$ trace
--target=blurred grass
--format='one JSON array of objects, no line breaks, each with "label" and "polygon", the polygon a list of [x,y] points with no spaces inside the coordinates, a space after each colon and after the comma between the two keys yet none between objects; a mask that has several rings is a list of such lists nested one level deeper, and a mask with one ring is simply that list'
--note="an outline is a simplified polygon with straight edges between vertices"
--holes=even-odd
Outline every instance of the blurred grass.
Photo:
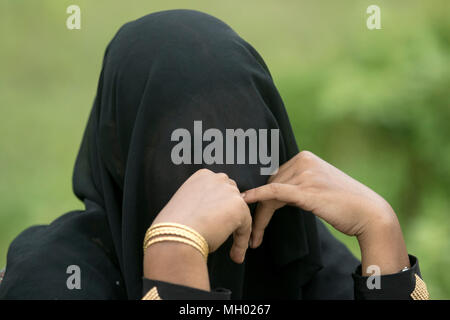
[{"label": "blurred grass", "polygon": [[[432,298],[450,298],[450,255],[449,193],[450,189],[450,21],[450,2],[444,0],[426,1],[301,1],[295,0],[273,1],[157,1],[131,0],[123,2],[75,0],[69,1],[3,0],[0,5],[0,169],[0,266],[5,264],[8,244],[17,234],[29,225],[47,223],[64,212],[83,207],[71,193],[71,178],[74,161],[95,92],[105,46],[123,23],[154,11],[178,8],[190,8],[207,12],[225,21],[258,50],[268,65],[287,107],[301,149],[309,149],[375,190],[390,202],[399,216],[410,252],[418,256]],[[370,3],[381,6],[382,30],[368,31],[365,25],[365,10]],[[71,31],[65,28],[66,9],[71,3],[81,6],[82,30]],[[335,233],[359,257],[358,247],[355,239]]]}]

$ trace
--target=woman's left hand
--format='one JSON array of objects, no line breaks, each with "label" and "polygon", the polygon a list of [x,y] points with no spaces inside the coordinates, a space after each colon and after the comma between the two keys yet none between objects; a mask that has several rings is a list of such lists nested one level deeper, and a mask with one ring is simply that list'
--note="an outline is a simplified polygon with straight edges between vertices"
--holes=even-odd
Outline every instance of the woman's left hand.
[{"label": "woman's left hand", "polygon": [[[247,191],[243,194],[245,202],[250,203],[258,202],[253,222],[250,246],[254,248],[258,247],[262,242],[264,231],[275,211],[286,204],[298,207],[310,212],[323,219],[344,234],[358,237],[362,253],[363,267],[367,263],[388,261],[386,270],[391,271],[397,269],[397,264],[402,266],[409,265],[406,250],[397,217],[388,202],[372,190],[310,152],[302,151],[280,167],[277,173],[270,177],[268,184]],[[398,263],[391,261],[394,257],[399,257]]]}]

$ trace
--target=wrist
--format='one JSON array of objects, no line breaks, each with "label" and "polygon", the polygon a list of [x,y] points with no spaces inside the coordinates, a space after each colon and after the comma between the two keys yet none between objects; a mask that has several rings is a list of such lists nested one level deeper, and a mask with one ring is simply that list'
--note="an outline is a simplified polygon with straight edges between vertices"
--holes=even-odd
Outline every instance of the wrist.
[{"label": "wrist", "polygon": [[382,211],[374,215],[366,227],[364,232],[357,237],[360,246],[362,267],[363,274],[365,274],[368,266],[374,265],[379,267],[381,274],[391,274],[396,273],[405,267],[409,267],[409,260],[400,225],[393,209],[386,211]]},{"label": "wrist", "polygon": [[150,245],[144,252],[144,277],[155,280],[163,281],[172,283],[196,288],[209,291],[210,289],[206,262],[202,254],[195,248],[183,243],[173,242],[161,242]]},{"label": "wrist", "polygon": [[384,217],[375,218],[371,221],[369,221],[361,234],[356,237],[360,245],[361,249],[365,248],[384,247],[390,247],[389,243],[392,241],[392,238],[398,238],[401,233],[401,229],[397,220],[391,217],[386,217],[382,216]]},{"label": "wrist", "polygon": [[390,205],[383,198],[381,201],[377,201],[363,207],[359,207],[357,210],[362,213],[361,217],[362,216],[364,220],[363,225],[357,237],[360,242],[372,241],[373,235],[383,233],[387,233],[396,232],[400,228],[398,220],[396,215],[394,211]]}]

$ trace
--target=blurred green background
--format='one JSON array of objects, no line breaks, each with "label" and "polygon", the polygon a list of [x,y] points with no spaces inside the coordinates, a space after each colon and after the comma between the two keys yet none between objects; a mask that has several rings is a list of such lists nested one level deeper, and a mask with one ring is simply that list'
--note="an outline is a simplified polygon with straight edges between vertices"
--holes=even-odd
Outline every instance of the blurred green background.
[{"label": "blurred green background", "polygon": [[[76,0],[68,1],[2,0],[0,4],[0,248],[0,266],[5,264],[8,245],[19,232],[30,225],[48,223],[64,212],[83,207],[71,192],[71,178],[74,161],[95,93],[105,46],[123,23],[154,11],[178,8],[191,8],[207,12],[225,21],[258,50],[268,65],[286,105],[301,149],[310,150],[367,185],[386,198],[397,212],[402,225],[409,252],[417,255],[432,298],[450,298],[450,201],[450,4],[449,0],[417,1],[301,1],[297,0],[271,1],[256,0],[238,1],[138,1]],[[366,8],[372,4],[380,5],[382,29],[370,31],[366,27]],[[65,9],[73,3],[81,7],[81,30],[68,30],[65,23],[68,16]],[[359,250],[355,239],[334,233],[358,256]]]}]

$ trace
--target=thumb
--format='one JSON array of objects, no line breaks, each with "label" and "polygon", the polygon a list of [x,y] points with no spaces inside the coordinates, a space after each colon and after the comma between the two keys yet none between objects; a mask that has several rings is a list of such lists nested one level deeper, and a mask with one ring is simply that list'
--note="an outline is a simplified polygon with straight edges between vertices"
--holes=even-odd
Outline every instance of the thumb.
[{"label": "thumb", "polygon": [[234,231],[233,236],[233,243],[232,247],[230,251],[230,256],[233,261],[237,263],[241,263],[244,261],[246,252],[248,247],[252,226],[252,221],[251,216],[249,211],[245,216],[244,220],[242,224],[239,228]]},{"label": "thumb", "polygon": [[253,217],[253,224],[252,229],[251,240],[250,244],[251,248],[257,248],[262,242],[265,229],[269,223],[275,211],[285,205],[285,203],[278,201],[274,200],[265,201],[259,202],[256,208],[255,213]]}]

